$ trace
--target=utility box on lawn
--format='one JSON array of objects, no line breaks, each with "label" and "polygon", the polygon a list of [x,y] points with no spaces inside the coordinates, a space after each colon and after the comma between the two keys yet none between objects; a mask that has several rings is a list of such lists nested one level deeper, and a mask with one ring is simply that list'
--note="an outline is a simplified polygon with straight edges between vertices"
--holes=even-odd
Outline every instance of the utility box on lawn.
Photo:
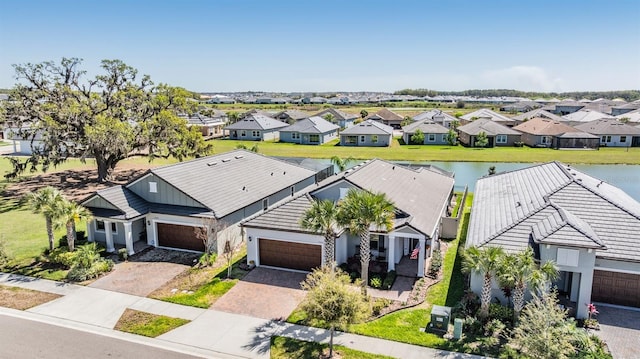
[{"label": "utility box on lawn", "polygon": [[440,306],[434,305],[431,312],[431,321],[429,325],[430,329],[435,330],[444,331],[444,332],[448,331],[448,326],[450,322],[451,312],[451,307]]}]

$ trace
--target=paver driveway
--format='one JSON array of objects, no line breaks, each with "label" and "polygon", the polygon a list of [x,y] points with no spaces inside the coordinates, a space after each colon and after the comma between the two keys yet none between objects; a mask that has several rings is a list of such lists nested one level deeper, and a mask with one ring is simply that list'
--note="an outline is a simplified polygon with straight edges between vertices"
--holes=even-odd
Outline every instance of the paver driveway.
[{"label": "paver driveway", "polygon": [[212,309],[266,319],[286,319],[304,298],[305,292],[300,288],[300,284],[305,278],[307,274],[267,268],[259,267],[254,269],[241,280],[227,293],[215,302]]},{"label": "paver driveway", "polygon": [[117,264],[112,272],[90,284],[89,286],[97,288],[140,296],[146,296],[176,276],[189,268],[189,266],[180,264],[160,262],[126,262]]},{"label": "paver driveway", "polygon": [[597,318],[600,324],[601,330],[596,332],[599,337],[606,341],[612,354],[615,359],[635,359],[640,358],[640,309],[627,309],[598,305],[597,309],[599,312]]}]

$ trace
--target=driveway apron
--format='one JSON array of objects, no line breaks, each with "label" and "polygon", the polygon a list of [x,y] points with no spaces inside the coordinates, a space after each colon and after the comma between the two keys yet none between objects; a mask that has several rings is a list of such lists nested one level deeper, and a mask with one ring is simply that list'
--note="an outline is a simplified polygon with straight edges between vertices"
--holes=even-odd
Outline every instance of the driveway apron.
[{"label": "driveway apron", "polygon": [[598,313],[597,318],[600,324],[601,330],[595,332],[599,337],[607,342],[610,351],[615,359],[635,359],[640,358],[640,309],[627,309],[602,305],[597,305]]}]

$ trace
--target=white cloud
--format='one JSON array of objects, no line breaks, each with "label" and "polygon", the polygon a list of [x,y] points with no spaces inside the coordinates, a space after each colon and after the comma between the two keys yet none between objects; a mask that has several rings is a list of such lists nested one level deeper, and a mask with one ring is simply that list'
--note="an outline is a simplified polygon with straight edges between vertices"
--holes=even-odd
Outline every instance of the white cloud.
[{"label": "white cloud", "polygon": [[553,77],[547,73],[544,69],[536,66],[513,66],[508,68],[484,71],[480,76],[479,81],[484,88],[497,88],[514,89],[526,91],[541,91],[546,92],[559,91],[563,91],[563,80],[558,77]]}]

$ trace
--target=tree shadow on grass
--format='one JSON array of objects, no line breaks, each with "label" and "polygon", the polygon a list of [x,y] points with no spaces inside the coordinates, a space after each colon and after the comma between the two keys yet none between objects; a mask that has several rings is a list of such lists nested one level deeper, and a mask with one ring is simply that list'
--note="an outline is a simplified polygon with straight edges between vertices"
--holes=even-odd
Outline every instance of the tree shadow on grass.
[{"label": "tree shadow on grass", "polygon": [[[330,334],[328,330],[291,324],[280,320],[272,320],[252,329],[254,335],[251,341],[243,346],[244,350],[255,351],[261,354],[268,353],[272,341],[271,337],[280,336],[303,341],[308,341],[322,343],[328,342]],[[291,343],[291,350],[302,350],[302,344]],[[340,333],[336,332],[334,338],[334,343],[339,344]],[[302,355],[305,358],[310,357]]]}]

